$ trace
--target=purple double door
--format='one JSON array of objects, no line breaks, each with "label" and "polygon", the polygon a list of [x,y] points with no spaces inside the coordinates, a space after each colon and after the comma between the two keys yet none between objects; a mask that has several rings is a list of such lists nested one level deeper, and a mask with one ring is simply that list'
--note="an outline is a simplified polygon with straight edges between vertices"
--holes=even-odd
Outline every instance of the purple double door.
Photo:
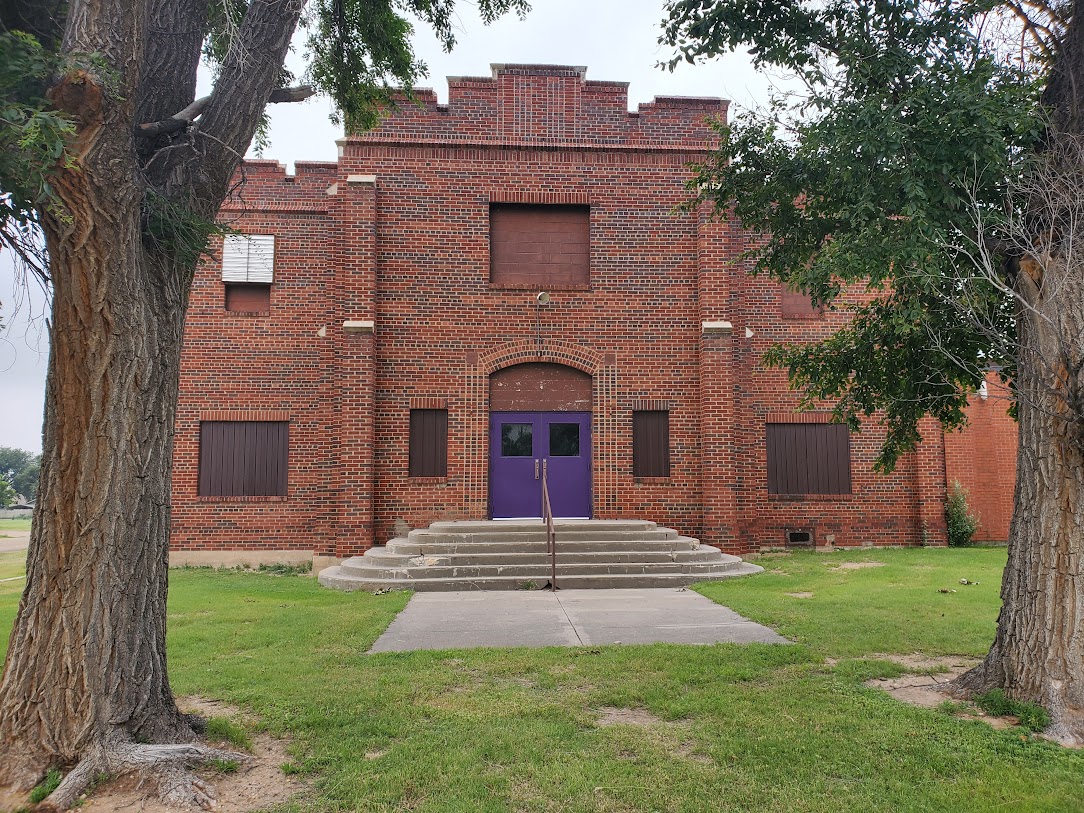
[{"label": "purple double door", "polygon": [[554,517],[591,518],[591,412],[492,412],[490,424],[490,506],[492,518],[537,518],[542,516],[542,473],[546,472]]}]

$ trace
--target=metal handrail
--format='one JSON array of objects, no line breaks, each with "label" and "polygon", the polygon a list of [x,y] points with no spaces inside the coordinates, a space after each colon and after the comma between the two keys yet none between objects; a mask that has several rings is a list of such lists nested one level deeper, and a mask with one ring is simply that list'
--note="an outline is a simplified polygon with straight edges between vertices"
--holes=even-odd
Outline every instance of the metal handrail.
[{"label": "metal handrail", "polygon": [[550,555],[551,561],[550,591],[557,591],[556,568],[556,543],[552,509],[548,487],[547,467],[543,464],[542,477],[542,495],[543,517],[546,527],[546,533],[547,551]]}]

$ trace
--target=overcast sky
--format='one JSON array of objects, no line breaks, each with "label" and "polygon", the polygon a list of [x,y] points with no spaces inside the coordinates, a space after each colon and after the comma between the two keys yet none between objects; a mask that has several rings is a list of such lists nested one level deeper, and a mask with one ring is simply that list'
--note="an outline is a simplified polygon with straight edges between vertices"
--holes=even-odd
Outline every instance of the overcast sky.
[{"label": "overcast sky", "polygon": [[[413,38],[417,55],[429,66],[429,80],[419,84],[434,88],[441,102],[447,102],[446,76],[489,76],[491,63],[538,63],[588,66],[587,79],[629,82],[629,109],[658,95],[718,96],[734,101],[731,111],[764,102],[775,80],[753,73],[747,56],[739,53],[709,64],[696,66],[681,65],[672,73],[654,67],[671,54],[657,44],[662,16],[661,0],[532,0],[534,8],[524,20],[508,17],[487,28],[479,20],[472,4],[459,1],[458,46],[446,55],[432,35],[420,25]],[[4,328],[0,330],[0,445],[40,451],[47,345],[44,324],[46,306],[39,290],[22,291],[13,276],[10,257],[0,257],[0,299]],[[330,102],[318,97],[301,104],[271,105],[271,145],[264,155],[290,165],[297,160],[336,160],[336,140],[342,132],[329,123]],[[291,59],[296,74],[302,73],[303,47]]]}]

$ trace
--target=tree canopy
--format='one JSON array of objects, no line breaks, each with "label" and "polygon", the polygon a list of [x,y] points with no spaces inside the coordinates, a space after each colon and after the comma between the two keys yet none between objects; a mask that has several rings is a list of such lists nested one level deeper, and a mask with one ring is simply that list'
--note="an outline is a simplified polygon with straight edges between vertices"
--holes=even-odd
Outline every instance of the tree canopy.
[{"label": "tree canopy", "polygon": [[798,78],[804,90],[776,96],[765,109],[751,111],[720,131],[721,149],[700,171],[701,196],[766,236],[754,251],[755,268],[811,295],[818,304],[845,308],[839,297],[850,285],[863,285],[878,296],[856,308],[851,324],[821,344],[777,349],[768,360],[788,367],[808,401],[832,399],[839,417],[857,428],[859,417],[883,411],[890,432],[880,460],[889,467],[918,440],[918,420],[928,413],[949,426],[961,425],[966,398],[993,365],[1011,379],[1014,365],[1014,314],[1004,275],[993,279],[969,259],[986,250],[999,270],[1010,272],[1004,237],[1012,191],[1046,131],[1040,101],[1043,73],[1037,60],[1013,58],[992,28],[1003,21],[990,3],[842,0],[821,4],[793,2],[683,2],[670,2],[664,39],[690,62],[748,45],[758,68],[781,70]]}]

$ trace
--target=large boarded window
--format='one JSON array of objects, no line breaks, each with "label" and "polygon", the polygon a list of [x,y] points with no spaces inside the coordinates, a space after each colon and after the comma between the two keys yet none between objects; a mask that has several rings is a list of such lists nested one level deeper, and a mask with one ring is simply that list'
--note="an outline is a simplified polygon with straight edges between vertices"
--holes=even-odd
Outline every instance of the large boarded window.
[{"label": "large boarded window", "polygon": [[785,285],[781,285],[781,313],[784,318],[816,318],[823,315],[823,310],[813,305],[811,295],[792,290]]},{"label": "large boarded window", "polygon": [[200,449],[199,492],[200,496],[287,496],[288,421],[203,421],[200,427]]},{"label": "large boarded window", "polygon": [[490,208],[491,250],[491,282],[502,286],[535,289],[588,286],[590,277],[589,224],[589,209],[586,205],[492,204]]},{"label": "large boarded window", "polygon": [[661,410],[633,411],[633,476],[638,477],[670,477],[669,431],[669,412]]},{"label": "large boarded window", "polygon": [[840,424],[812,423],[770,423],[766,425],[768,494],[851,494],[850,437],[848,427]]},{"label": "large boarded window", "polygon": [[411,409],[410,414],[409,477],[447,477],[447,438],[448,414],[446,409]]}]

